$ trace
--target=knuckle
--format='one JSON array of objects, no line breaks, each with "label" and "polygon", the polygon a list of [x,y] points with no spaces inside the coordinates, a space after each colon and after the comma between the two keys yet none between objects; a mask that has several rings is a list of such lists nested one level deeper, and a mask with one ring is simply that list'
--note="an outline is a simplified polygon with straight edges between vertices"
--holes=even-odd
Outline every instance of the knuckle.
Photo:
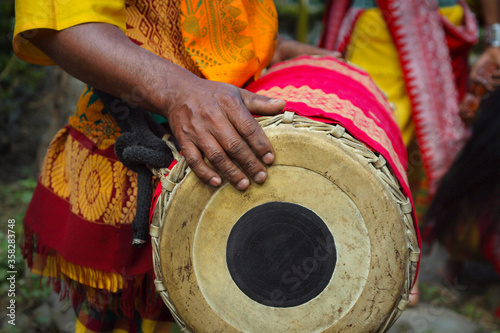
[{"label": "knuckle", "polygon": [[238,177],[241,171],[235,166],[233,166],[224,170],[223,173],[224,178],[225,178],[231,181],[232,180],[239,180]]},{"label": "knuckle", "polygon": [[254,159],[249,159],[240,164],[241,167],[248,173],[252,174],[252,175],[263,169],[265,169],[260,167],[260,163],[255,159],[253,158]]},{"label": "knuckle", "polygon": [[242,140],[238,139],[233,139],[229,141],[227,145],[227,152],[232,156],[237,156],[241,154],[244,150],[245,146],[245,144]]},{"label": "knuckle", "polygon": [[205,121],[210,120],[216,116],[217,115],[213,112],[213,108],[211,108],[209,104],[204,103],[202,104],[201,104],[198,110],[199,115],[201,119],[201,120]]},{"label": "knuckle", "polygon": [[189,137],[192,133],[191,126],[188,126],[188,124],[182,124],[179,129],[179,133],[178,135],[182,136],[184,138]]},{"label": "knuckle", "polygon": [[224,109],[233,110],[239,108],[241,105],[241,101],[238,97],[233,94],[223,93],[217,93],[216,96],[220,107]]},{"label": "knuckle", "polygon": [[197,156],[193,155],[186,155],[185,158],[186,162],[192,170],[199,169],[202,163],[202,159]]},{"label": "knuckle", "polygon": [[251,137],[258,133],[258,125],[253,119],[249,119],[251,120],[244,122],[241,126],[240,133],[245,137]]},{"label": "knuckle", "polygon": [[210,163],[216,166],[221,164],[222,163],[226,160],[226,156],[222,151],[218,150],[214,150],[207,155],[207,159],[211,162]]}]

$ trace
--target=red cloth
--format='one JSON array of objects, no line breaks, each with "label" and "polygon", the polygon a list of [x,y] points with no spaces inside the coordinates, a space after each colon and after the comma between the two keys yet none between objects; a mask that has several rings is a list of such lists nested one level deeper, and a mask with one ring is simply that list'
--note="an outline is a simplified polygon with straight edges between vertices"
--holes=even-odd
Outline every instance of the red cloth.
[{"label": "red cloth", "polygon": [[[54,190],[38,184],[35,190],[24,220],[25,232],[25,251],[30,266],[30,255],[33,243],[32,237],[36,234],[36,251],[41,254],[46,254],[49,249],[57,251],[62,257],[74,264],[103,271],[116,273],[126,276],[143,275],[152,269],[151,247],[147,246],[139,249],[131,246],[132,232],[131,224],[114,225],[102,223],[91,223],[79,214],[75,214],[70,208],[70,202],[53,192]],[[67,126],[67,130],[62,137],[57,137],[56,140],[61,139],[66,136],[79,143],[83,149],[87,149],[92,155],[99,156],[113,163],[119,162],[112,146],[104,150],[98,149],[94,143],[83,134]],[[122,186],[132,186],[132,184],[126,183]],[[106,244],[106,248],[102,248],[102,244]]]}]

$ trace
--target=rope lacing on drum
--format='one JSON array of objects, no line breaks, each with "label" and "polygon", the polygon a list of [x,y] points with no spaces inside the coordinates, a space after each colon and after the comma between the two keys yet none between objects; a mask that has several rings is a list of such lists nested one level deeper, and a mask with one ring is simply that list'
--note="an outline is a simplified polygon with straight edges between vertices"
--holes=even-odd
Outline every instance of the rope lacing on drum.
[{"label": "rope lacing on drum", "polygon": [[177,311],[170,299],[161,273],[162,272],[160,258],[160,235],[166,211],[163,207],[166,207],[172,192],[177,184],[182,180],[189,169],[186,160],[173,143],[168,140],[169,136],[164,136],[163,139],[171,150],[174,157],[177,162],[171,169],[166,168],[154,169],[152,171],[154,175],[160,179],[162,186],[162,191],[157,202],[157,209],[155,209],[150,229],[153,253],[153,266],[155,274],[155,278],[154,283],[156,288],[162,299],[171,313],[175,321],[180,328],[181,332],[190,333],[192,332],[183,319],[179,316]]}]

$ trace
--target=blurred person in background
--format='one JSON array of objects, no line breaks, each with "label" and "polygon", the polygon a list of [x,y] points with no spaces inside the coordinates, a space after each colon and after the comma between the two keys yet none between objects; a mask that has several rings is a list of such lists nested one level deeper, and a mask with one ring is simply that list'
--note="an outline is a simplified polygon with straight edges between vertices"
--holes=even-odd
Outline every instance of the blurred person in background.
[{"label": "blurred person in background", "polygon": [[[444,273],[444,279],[452,285],[456,283],[461,271],[464,261],[489,261],[495,267],[498,277],[500,277],[500,92],[498,88],[482,103],[479,111],[472,125],[472,135],[447,173],[441,180],[436,193],[426,215],[426,225],[424,233],[424,240],[430,242],[436,239],[444,245],[450,255]],[[500,319],[500,306],[496,312],[496,316]]]},{"label": "blurred person in background", "polygon": [[[387,95],[390,102],[394,103],[396,116],[404,141],[408,148],[409,162],[408,175],[418,218],[420,223],[440,180],[450,167],[463,146],[469,134],[467,127],[468,122],[459,112],[459,105],[467,90],[470,50],[478,42],[478,26],[474,15],[465,1],[453,0],[422,1],[418,0],[330,0],[327,4],[324,20],[324,29],[320,43],[321,47],[342,52],[346,59],[364,68]],[[471,73],[475,73],[486,63],[500,64],[499,0],[481,0],[488,45]],[[418,303],[418,284],[416,284],[411,297],[411,304]]]},{"label": "blurred person in background", "polygon": [[[485,36],[486,49],[474,65],[470,74],[469,89],[460,104],[460,113],[465,122],[472,125],[471,136],[447,173],[440,182],[436,194],[433,198],[425,218],[424,240],[430,243],[436,239],[446,247],[450,256],[443,271],[443,278],[453,285],[461,274],[464,261],[486,261],[491,263],[500,278],[500,123],[500,68],[498,60],[500,56],[500,24],[494,24],[486,27]],[[496,311],[496,317],[500,319],[500,305]],[[488,15],[484,18],[488,22]]]}]

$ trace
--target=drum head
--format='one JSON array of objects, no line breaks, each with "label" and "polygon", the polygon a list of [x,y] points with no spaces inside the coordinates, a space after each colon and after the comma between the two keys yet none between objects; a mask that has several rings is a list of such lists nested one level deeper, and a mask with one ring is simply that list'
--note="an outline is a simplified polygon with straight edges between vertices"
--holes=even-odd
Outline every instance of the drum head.
[{"label": "drum head", "polygon": [[382,327],[400,301],[408,282],[408,243],[405,235],[407,231],[400,208],[388,188],[378,175],[381,171],[336,138],[323,132],[283,125],[266,127],[265,131],[276,151],[276,161],[268,170],[269,176],[264,185],[252,184],[246,192],[237,191],[227,182],[217,189],[204,184],[191,172],[173,190],[162,216],[159,244],[161,277],[173,306],[189,328],[196,332],[301,332],[376,331]]}]

